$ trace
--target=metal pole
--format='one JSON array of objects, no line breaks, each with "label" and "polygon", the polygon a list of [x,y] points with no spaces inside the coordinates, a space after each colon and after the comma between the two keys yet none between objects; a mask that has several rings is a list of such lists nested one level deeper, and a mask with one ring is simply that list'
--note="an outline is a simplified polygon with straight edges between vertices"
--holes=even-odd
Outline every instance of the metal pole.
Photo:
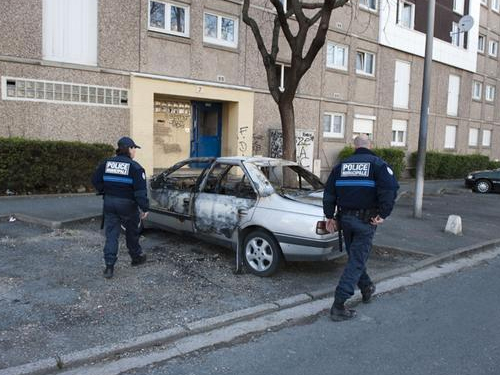
[{"label": "metal pole", "polygon": [[428,9],[426,43],[424,70],[420,123],[417,161],[416,170],[415,200],[414,207],[414,218],[422,218],[422,209],[424,185],[425,162],[427,145],[427,137],[429,110],[430,92],[431,74],[433,47],[434,26],[435,12],[435,0],[429,0]]}]

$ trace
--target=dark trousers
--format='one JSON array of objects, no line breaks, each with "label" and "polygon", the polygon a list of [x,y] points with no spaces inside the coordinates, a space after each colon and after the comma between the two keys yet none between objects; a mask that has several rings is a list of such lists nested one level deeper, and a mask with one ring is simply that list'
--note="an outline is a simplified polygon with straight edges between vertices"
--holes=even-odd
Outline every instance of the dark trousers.
[{"label": "dark trousers", "polygon": [[354,216],[348,215],[343,215],[341,219],[341,223],[344,235],[346,249],[348,256],[348,262],[339,281],[338,285],[335,292],[335,298],[336,302],[342,303],[354,295],[356,285],[361,289],[371,286],[372,282],[366,271],[366,263],[371,251],[373,238],[377,227],[365,222]]},{"label": "dark trousers", "polygon": [[122,224],[126,231],[126,244],[132,259],[142,254],[142,250],[139,244],[140,229],[139,227],[140,219],[138,207],[135,201],[111,196],[105,196],[104,201],[104,217],[106,241],[104,248],[104,259],[106,265],[113,266],[117,260],[118,246],[118,240]]}]

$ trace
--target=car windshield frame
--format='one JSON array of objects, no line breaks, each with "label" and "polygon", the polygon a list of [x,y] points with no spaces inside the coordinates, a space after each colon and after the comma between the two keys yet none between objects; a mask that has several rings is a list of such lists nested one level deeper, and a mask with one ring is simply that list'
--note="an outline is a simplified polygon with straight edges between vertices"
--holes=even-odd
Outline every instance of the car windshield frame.
[{"label": "car windshield frame", "polygon": [[[267,183],[274,191],[283,196],[290,195],[296,195],[309,194],[312,192],[320,191],[324,190],[325,186],[318,177],[306,169],[295,163],[283,161],[284,162],[278,163],[258,162],[248,163],[253,165],[262,178],[258,180],[265,180]],[[277,175],[273,169],[276,168],[287,169],[292,172],[298,177],[297,181],[299,185],[298,187],[290,187],[284,186],[284,178]],[[302,182],[304,179],[311,188],[306,188],[302,186]],[[265,168],[269,171],[266,173]],[[283,172],[282,170],[281,175],[282,177]],[[278,181],[281,183],[276,183]]]}]

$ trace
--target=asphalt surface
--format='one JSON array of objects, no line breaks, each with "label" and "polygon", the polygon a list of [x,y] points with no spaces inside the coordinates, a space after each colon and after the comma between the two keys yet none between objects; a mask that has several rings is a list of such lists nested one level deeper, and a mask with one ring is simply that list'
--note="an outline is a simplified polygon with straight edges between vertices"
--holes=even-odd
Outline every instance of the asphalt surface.
[{"label": "asphalt surface", "polygon": [[497,281],[500,270],[500,257],[441,279],[435,279],[399,292],[383,295],[369,305],[358,305],[358,317],[352,321],[337,323],[331,322],[326,314],[311,324],[293,327],[251,338],[249,341],[209,352],[203,352],[144,369],[127,372],[128,375],[187,375],[232,374],[249,375],[260,374],[313,375],[350,374],[393,375],[409,374],[416,375],[440,375],[444,374],[465,375],[498,375],[500,366],[500,302]]},{"label": "asphalt surface", "polygon": [[[55,230],[19,222],[0,221],[0,338],[0,369],[103,344],[109,344],[140,335],[178,326],[191,322],[322,288],[333,288],[346,259],[315,263],[291,263],[271,278],[260,278],[248,273],[233,275],[234,255],[231,250],[214,246],[186,237],[175,236],[161,231],[147,231],[141,242],[148,259],[147,263],[139,267],[131,267],[122,236],[118,261],[113,279],[105,280],[102,276],[103,265],[102,250],[104,239],[97,221],[87,224],[78,224],[66,229]],[[372,275],[414,263],[418,258],[385,252],[377,252],[370,258],[369,267]]]},{"label": "asphalt surface", "polygon": [[0,216],[13,214],[15,213],[28,215],[37,218],[54,221],[62,221],[78,219],[85,217],[93,217],[102,213],[102,196],[84,194],[83,195],[61,196],[47,196],[39,197],[35,196],[31,197],[27,196],[19,197],[0,197]]}]

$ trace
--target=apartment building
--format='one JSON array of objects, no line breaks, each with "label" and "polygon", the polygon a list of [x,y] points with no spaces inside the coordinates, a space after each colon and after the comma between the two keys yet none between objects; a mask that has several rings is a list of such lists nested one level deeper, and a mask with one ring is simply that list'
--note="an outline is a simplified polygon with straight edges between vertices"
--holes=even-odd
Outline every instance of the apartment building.
[{"label": "apartment building", "polygon": [[[139,160],[150,174],[188,156],[245,155],[280,155],[280,122],[277,107],[269,94],[263,65],[252,34],[241,19],[241,0],[19,0],[0,2],[0,135],[110,143],[125,134],[131,135],[142,148]],[[310,70],[302,80],[295,101],[298,159],[306,167],[325,178],[341,150],[357,134],[370,134],[377,147],[398,147],[410,153],[417,148],[426,22],[426,0],[354,0],[333,13],[326,43]],[[482,153],[494,159],[500,157],[500,128],[499,101],[496,88],[498,79],[498,43],[500,39],[500,0],[437,0],[428,149],[459,153]],[[264,36],[270,37],[267,26],[273,17],[272,5],[266,0],[254,0],[251,11],[263,24]],[[283,42],[279,55],[282,83],[286,80],[290,57]],[[475,19],[474,27],[468,33],[458,33],[458,20],[467,13]]]}]

